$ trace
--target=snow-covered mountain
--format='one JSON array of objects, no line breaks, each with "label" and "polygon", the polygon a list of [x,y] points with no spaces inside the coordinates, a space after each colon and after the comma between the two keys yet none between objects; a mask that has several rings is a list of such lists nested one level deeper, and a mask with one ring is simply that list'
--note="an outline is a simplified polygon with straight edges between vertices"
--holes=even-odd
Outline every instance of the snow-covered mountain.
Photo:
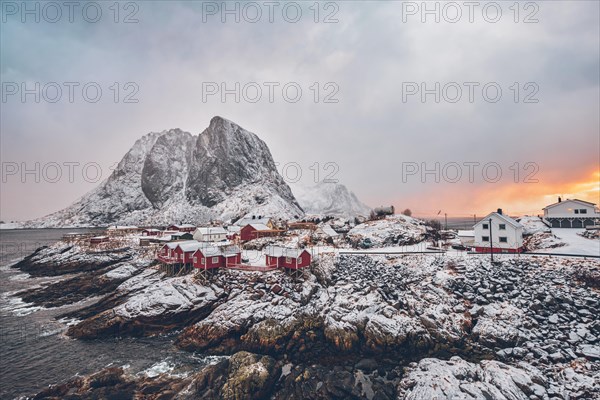
[{"label": "snow-covered mountain", "polygon": [[368,216],[371,209],[360,201],[353,192],[349,190],[343,184],[330,182],[321,181],[315,185],[310,186],[301,184],[296,184],[292,185],[292,190],[300,205],[306,213],[312,215],[322,215],[343,217]]},{"label": "snow-covered mountain", "polygon": [[67,208],[42,218],[26,223],[27,227],[50,227],[103,226],[115,224],[142,224],[201,223],[213,219],[226,220],[252,214],[257,214],[289,219],[301,216],[303,212],[287,184],[279,174],[267,145],[254,134],[221,117],[213,117],[208,128],[197,136],[177,129],[148,134],[138,140],[122,159],[113,173],[98,187]]}]

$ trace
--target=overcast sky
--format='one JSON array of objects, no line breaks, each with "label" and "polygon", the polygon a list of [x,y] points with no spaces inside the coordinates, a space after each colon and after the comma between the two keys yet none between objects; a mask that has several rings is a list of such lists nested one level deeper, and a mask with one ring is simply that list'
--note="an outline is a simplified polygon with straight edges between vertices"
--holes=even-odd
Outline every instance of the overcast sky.
[{"label": "overcast sky", "polygon": [[[38,3],[40,22],[20,8],[22,2],[2,2],[1,45],[1,153],[3,170],[0,215],[1,220],[36,218],[65,207],[96,186],[93,167],[84,180],[81,166],[99,164],[105,177],[139,137],[151,131],[179,128],[198,135],[216,114],[229,119],[260,136],[293,182],[297,165],[303,170],[302,183],[314,180],[315,162],[319,162],[319,180],[331,173],[368,205],[393,204],[398,208],[410,207],[418,215],[446,212],[456,216],[486,212],[501,207],[513,214],[536,213],[558,195],[599,202],[600,191],[599,1],[522,2],[515,8],[512,2],[483,2],[471,9],[461,3],[428,2],[429,8],[440,7],[439,23],[432,14],[422,14],[421,2],[345,1],[319,3],[303,2],[300,17],[294,4],[275,2],[272,15],[264,1],[238,8],[241,15],[219,13],[226,7],[218,2],[121,2],[118,14],[111,2],[77,5],[70,20],[69,10]],[[240,82],[240,100],[236,102],[235,93],[226,94],[224,103],[212,82],[234,90]],[[35,173],[22,177],[15,167],[35,169],[35,162],[46,168],[37,183]],[[22,98],[23,82],[30,90],[40,83],[39,104],[31,93]],[[435,171],[439,162],[439,183],[433,173],[421,177],[422,167]],[[61,165],[62,177],[53,183],[55,174],[51,162]],[[77,163],[70,183],[66,163]],[[270,103],[268,82],[277,83]],[[293,102],[297,87],[302,90],[301,100]],[[103,91],[97,102],[93,102],[97,86]],[[262,87],[262,97],[256,101],[256,87]],[[62,87],[62,96],[56,100],[56,86]],[[69,98],[69,84],[73,87],[73,102]],[[498,166],[503,176],[495,180]],[[87,83],[87,99],[81,90]],[[103,14],[96,18],[98,4]],[[281,92],[287,84],[287,99]],[[482,167],[487,164],[487,182]],[[456,165],[463,175],[458,179]]]}]

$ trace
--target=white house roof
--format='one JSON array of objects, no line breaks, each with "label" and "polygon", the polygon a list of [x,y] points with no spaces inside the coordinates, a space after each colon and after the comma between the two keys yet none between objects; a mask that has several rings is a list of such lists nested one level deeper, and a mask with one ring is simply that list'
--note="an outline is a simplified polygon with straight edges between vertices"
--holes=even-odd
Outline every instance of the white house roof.
[{"label": "white house roof", "polygon": [[459,230],[457,236],[462,237],[474,237],[475,235],[474,231],[472,230]]},{"label": "white house roof", "polygon": [[239,226],[232,225],[227,227],[227,231],[234,233],[239,233],[239,232],[241,229],[241,227]]},{"label": "white house roof", "polygon": [[195,241],[191,241],[187,242],[180,242],[178,247],[180,247],[181,248],[183,252],[193,252],[197,250],[202,247],[204,247],[202,243]]},{"label": "white house roof", "polygon": [[127,230],[138,229],[138,227],[136,226],[111,226],[106,229],[111,230]]},{"label": "white house roof", "polygon": [[227,246],[219,247],[210,245],[202,244],[201,242],[200,247],[195,251],[199,251],[205,256],[215,256],[222,255],[228,257],[236,255],[242,252],[238,246]]},{"label": "white house roof", "polygon": [[[166,246],[170,249],[174,249],[178,246],[188,243],[199,243],[196,241],[190,240],[190,241],[172,242],[166,243],[165,246]],[[159,239],[160,241],[160,238]]]},{"label": "white house roof", "polygon": [[255,229],[259,231],[268,230],[272,229],[270,228],[266,225],[259,223],[253,223],[249,224],[246,224],[251,226]]},{"label": "white house roof", "polygon": [[220,227],[198,227],[195,232],[203,235],[212,234],[227,234],[227,232],[224,228]]},{"label": "white house roof", "polygon": [[249,224],[262,224],[267,225],[271,220],[272,219],[268,217],[258,218],[245,217],[235,222],[235,225],[240,226],[245,226]]},{"label": "white house roof", "polygon": [[170,233],[171,236],[177,236],[177,237],[185,235],[189,235],[191,233],[187,232],[181,232],[178,231]]},{"label": "white house roof", "polygon": [[487,220],[493,216],[498,218],[502,220],[512,226],[516,228],[521,228],[524,226],[515,220],[503,214],[500,214],[496,212],[492,212],[485,217],[477,223],[474,226],[474,227],[487,222]]},{"label": "white house roof", "polygon": [[142,231],[157,232],[161,231],[159,229],[151,228],[147,228]]},{"label": "white house roof", "polygon": [[92,239],[106,239],[109,237],[107,236],[96,236],[94,237],[90,238]]},{"label": "white house roof", "polygon": [[183,228],[194,228],[197,226],[190,224],[174,224],[170,226],[174,226],[180,229]]},{"label": "white house roof", "polygon": [[239,247],[235,245],[230,245],[232,246],[224,246],[220,248],[224,256],[225,254],[226,258],[228,256],[236,255],[240,253],[241,253],[241,251]]},{"label": "white house roof", "polygon": [[568,202],[577,203],[584,205],[591,206],[596,206],[596,204],[594,203],[589,202],[577,199],[566,199],[562,201],[554,203],[543,208],[545,210]]},{"label": "white house roof", "polygon": [[218,247],[207,245],[209,246],[201,246],[200,248],[196,249],[196,252],[200,251],[203,255],[208,257],[211,256],[216,256],[221,255],[221,251]]},{"label": "white house roof", "polygon": [[269,256],[277,257],[281,257],[283,256],[285,257],[298,258],[306,249],[290,248],[280,246],[266,246],[264,253]]}]

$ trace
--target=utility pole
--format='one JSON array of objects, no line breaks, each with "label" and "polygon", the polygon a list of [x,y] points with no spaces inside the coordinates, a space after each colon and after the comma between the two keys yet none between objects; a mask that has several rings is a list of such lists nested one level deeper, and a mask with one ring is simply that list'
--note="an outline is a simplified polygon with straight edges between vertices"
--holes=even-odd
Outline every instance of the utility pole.
[{"label": "utility pole", "polygon": [[491,261],[492,263],[494,262],[493,253],[493,246],[492,227],[492,220],[491,218],[487,221],[489,221],[489,230],[490,248]]},{"label": "utility pole", "polygon": [[474,225],[477,223],[476,218],[476,214],[474,214],[473,216],[474,218],[474,222],[473,220]]},{"label": "utility pole", "polygon": [[445,230],[449,229],[448,228],[447,219],[447,213],[444,214],[445,218]]}]

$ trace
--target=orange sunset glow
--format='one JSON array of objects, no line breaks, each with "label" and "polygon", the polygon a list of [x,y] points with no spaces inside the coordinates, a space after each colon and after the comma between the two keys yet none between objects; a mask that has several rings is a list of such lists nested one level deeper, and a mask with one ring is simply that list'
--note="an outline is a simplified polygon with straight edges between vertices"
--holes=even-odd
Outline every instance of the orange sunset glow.
[{"label": "orange sunset glow", "polygon": [[[440,187],[431,187],[418,194],[405,197],[396,201],[398,209],[410,208],[416,216],[430,216],[435,215],[439,212],[458,217],[477,215],[482,216],[501,207],[506,213],[514,216],[542,214],[544,207],[557,201],[558,197],[585,200],[596,204],[600,204],[600,170],[593,170],[588,174],[575,182],[547,182],[551,179],[541,177],[539,183],[517,183],[508,182],[493,184],[472,185],[472,186],[447,184]],[[439,208],[442,203],[443,208]]]}]

